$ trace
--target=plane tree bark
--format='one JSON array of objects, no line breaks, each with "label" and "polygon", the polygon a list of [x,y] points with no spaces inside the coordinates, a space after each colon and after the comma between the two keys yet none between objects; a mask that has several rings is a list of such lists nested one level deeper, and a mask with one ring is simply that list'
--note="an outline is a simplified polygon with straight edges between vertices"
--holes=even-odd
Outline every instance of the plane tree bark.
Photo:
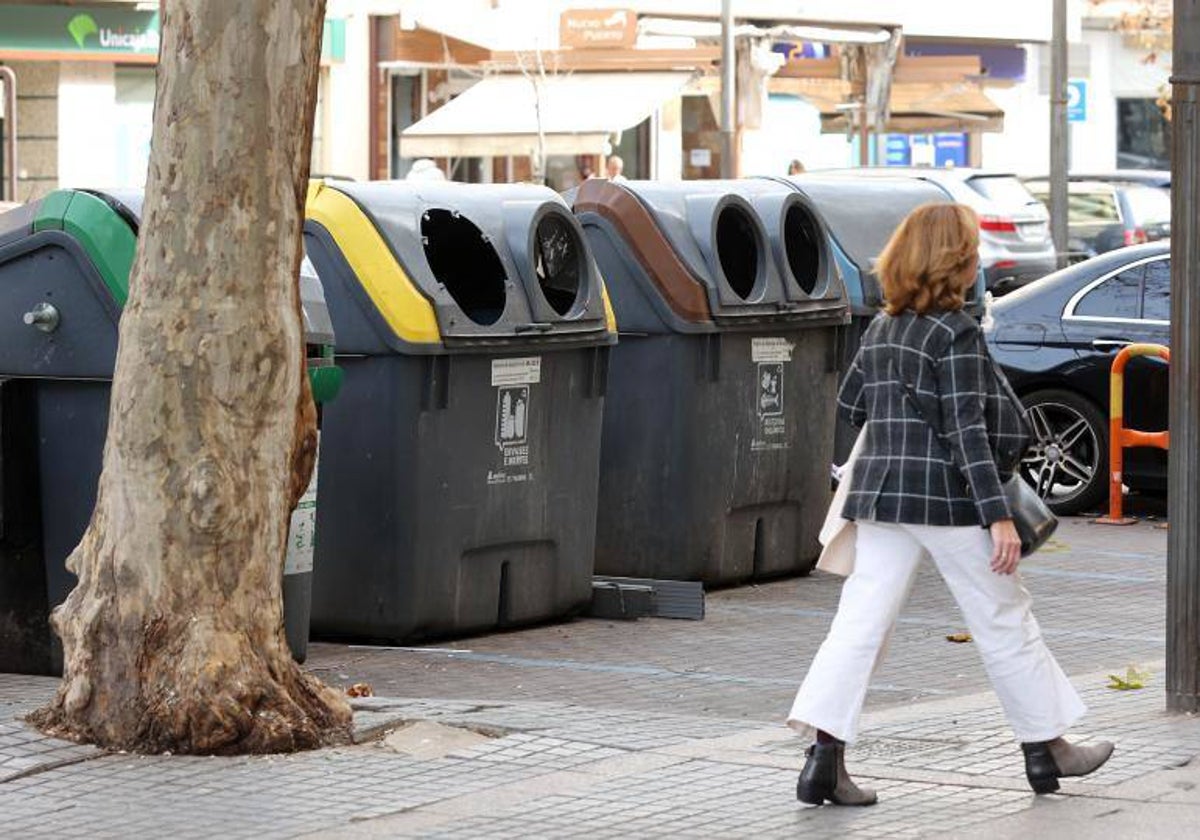
[{"label": "plane tree bark", "polygon": [[316,448],[315,411],[306,376],[297,276],[324,10],[324,0],[163,0],[161,50],[149,174],[129,299],[122,316],[103,469],[93,520],[67,564],[80,583],[51,619],[64,644],[65,672],[56,699],[31,719],[48,732],[113,748],[146,752],[255,753],[308,748],[347,739],[351,715],[345,700],[294,664],[284,638],[281,601],[282,570],[289,513],[308,484]]}]

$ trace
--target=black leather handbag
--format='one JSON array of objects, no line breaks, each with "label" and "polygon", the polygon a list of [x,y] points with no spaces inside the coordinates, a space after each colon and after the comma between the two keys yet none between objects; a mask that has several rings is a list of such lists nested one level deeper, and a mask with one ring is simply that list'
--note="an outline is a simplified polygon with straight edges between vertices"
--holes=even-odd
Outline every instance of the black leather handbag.
[{"label": "black leather handbag", "polygon": [[1044,501],[1028,483],[1023,480],[1017,471],[1006,481],[1003,488],[1021,544],[1021,556],[1025,557],[1035,552],[1050,539],[1058,525],[1058,519],[1049,509]]},{"label": "black leather handbag", "polygon": [[[1034,553],[1051,538],[1058,525],[1058,520],[1035,490],[1020,477],[1019,470],[1014,470],[1013,474],[1002,486],[1021,544],[1021,556],[1025,557]],[[896,380],[900,382],[910,403],[917,414],[931,429],[947,451],[947,456],[952,458],[950,446],[940,429],[923,411],[910,385],[902,377],[893,359],[889,358],[889,365]],[[997,373],[997,383],[1012,403],[1017,399],[1002,381]],[[1019,414],[1024,415],[1024,408],[1018,403],[1012,406]]]}]

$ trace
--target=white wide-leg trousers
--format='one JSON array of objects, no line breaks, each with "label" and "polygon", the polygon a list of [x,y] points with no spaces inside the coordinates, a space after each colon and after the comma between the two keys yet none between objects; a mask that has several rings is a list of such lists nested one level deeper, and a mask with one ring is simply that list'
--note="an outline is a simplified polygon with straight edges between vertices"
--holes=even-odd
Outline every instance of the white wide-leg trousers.
[{"label": "white wide-leg trousers", "polygon": [[993,543],[987,530],[977,527],[925,526],[858,521],[854,571],[844,583],[839,606],[828,635],[815,656],[787,718],[788,725],[806,735],[818,728],[845,742],[854,742],[870,678],[881,661],[899,613],[909,594],[920,560],[926,553],[932,558],[959,606],[1017,740],[1023,742],[1047,741],[1063,735],[1087,710],[1048,649],[1031,610],[1031,599],[1018,574],[1000,575],[989,569]]}]

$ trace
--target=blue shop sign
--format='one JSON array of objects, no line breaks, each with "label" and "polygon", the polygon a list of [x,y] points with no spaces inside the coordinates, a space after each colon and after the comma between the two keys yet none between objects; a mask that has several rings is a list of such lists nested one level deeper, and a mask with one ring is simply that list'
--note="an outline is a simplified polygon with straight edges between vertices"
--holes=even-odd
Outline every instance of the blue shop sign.
[{"label": "blue shop sign", "polygon": [[1069,122],[1081,122],[1087,120],[1087,81],[1083,79],[1072,79],[1068,81],[1067,96],[1067,118]]}]

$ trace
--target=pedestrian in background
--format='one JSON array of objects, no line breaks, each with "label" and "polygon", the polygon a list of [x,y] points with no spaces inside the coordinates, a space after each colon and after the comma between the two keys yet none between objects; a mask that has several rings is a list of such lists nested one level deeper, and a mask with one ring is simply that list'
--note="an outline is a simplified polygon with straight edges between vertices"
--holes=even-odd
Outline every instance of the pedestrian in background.
[{"label": "pedestrian in background", "polygon": [[978,217],[965,205],[941,203],[919,206],[899,226],[879,258],[877,270],[887,305],[868,327],[838,396],[839,415],[863,431],[842,516],[856,523],[854,563],[829,632],[811,664],[786,722],[814,740],[798,782],[797,798],[809,804],[871,805],[877,794],[855,786],[844,766],[844,744],[855,740],[866,692],[923,557],[930,556],[958,603],[1012,729],[1023,750],[1028,782],[1038,794],[1057,790],[1059,777],[1085,775],[1102,766],[1114,749],[1109,742],[1080,748],[1060,737],[1085,713],[1085,706],[1044,643],[1018,570],[1021,546],[1002,484],[1016,469],[1028,438],[1020,403],[992,361],[977,322],[962,307],[978,271]]},{"label": "pedestrian in background", "polygon": [[606,170],[608,179],[614,182],[621,182],[627,180],[623,174],[624,162],[620,156],[614,154],[608,157],[606,161]]},{"label": "pedestrian in background", "polygon": [[446,180],[445,174],[433,159],[421,158],[413,162],[404,180],[413,181],[442,181]]},{"label": "pedestrian in background", "polygon": [[805,172],[806,170],[802,162],[798,159],[793,159],[788,166],[787,174],[788,176],[797,175]]}]

